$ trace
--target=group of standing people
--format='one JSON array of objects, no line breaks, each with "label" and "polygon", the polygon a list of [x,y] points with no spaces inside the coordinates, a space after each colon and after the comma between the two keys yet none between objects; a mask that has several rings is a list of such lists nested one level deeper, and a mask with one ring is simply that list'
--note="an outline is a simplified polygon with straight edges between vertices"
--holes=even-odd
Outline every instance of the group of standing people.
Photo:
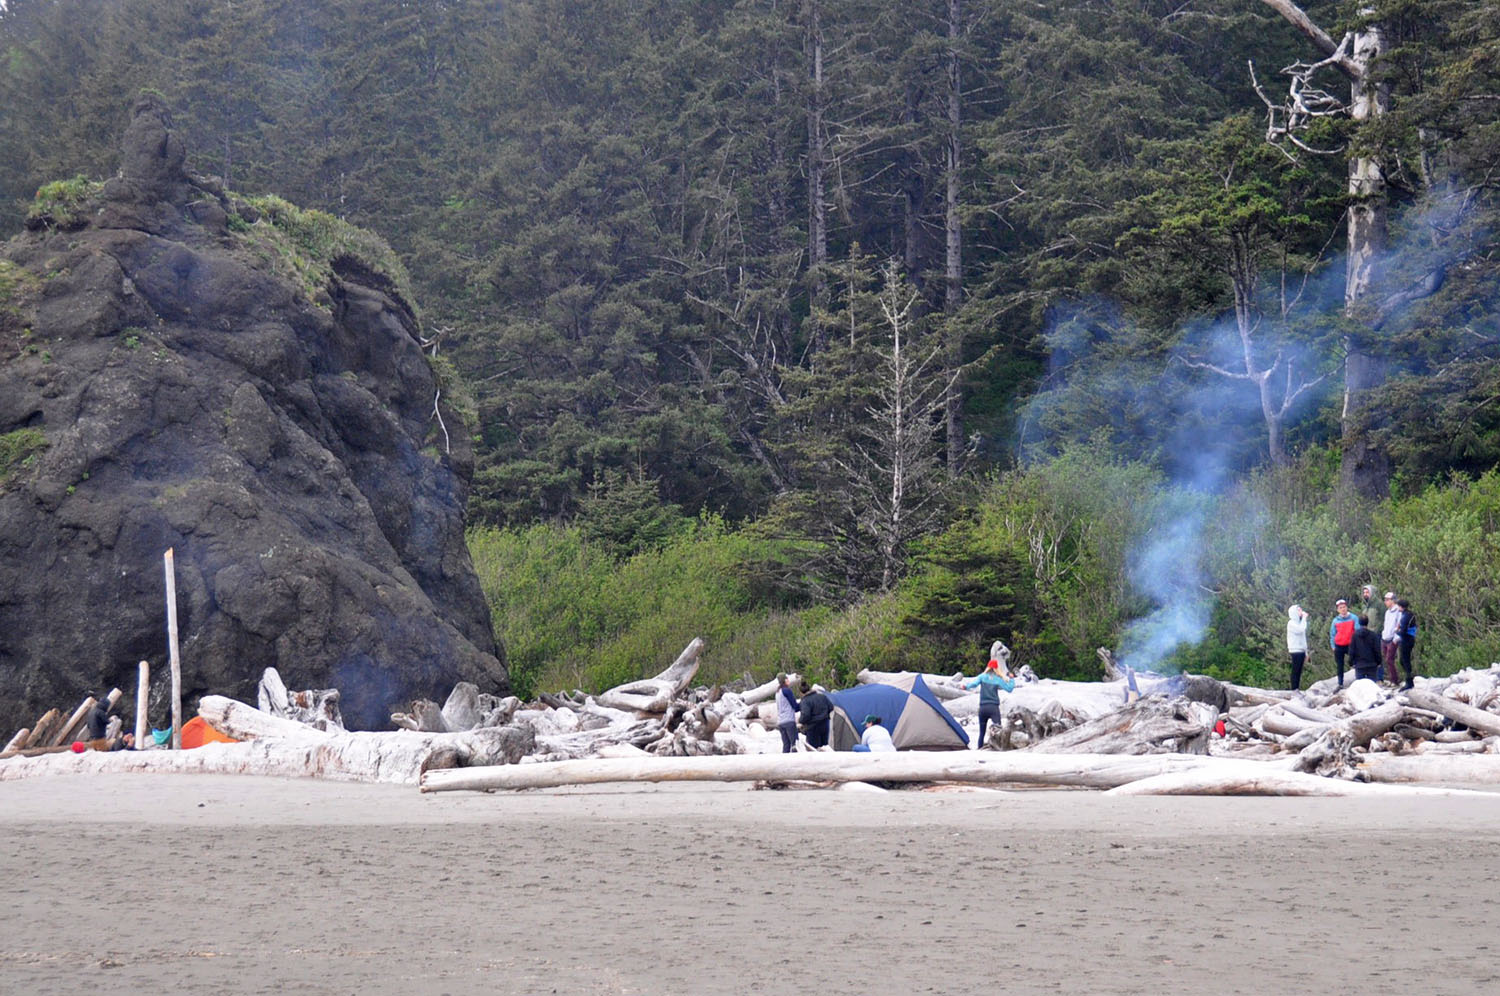
[{"label": "group of standing people", "polygon": [[783,753],[795,752],[799,731],[804,735],[810,748],[816,749],[828,745],[829,721],[834,707],[821,685],[811,685],[805,680],[800,683],[801,701],[791,689],[787,674],[777,674],[778,689],[776,694],[778,729],[781,736]]},{"label": "group of standing people", "polygon": [[[1366,584],[1362,589],[1362,604],[1358,613],[1352,612],[1347,599],[1337,599],[1329,630],[1329,644],[1334,657],[1340,688],[1344,682],[1346,667],[1353,669],[1355,677],[1379,681],[1383,677],[1392,684],[1398,684],[1397,660],[1405,673],[1404,689],[1412,689],[1414,677],[1412,657],[1418,626],[1408,600],[1387,591],[1380,603],[1376,600],[1374,587]],[[1287,645],[1291,658],[1291,688],[1298,691],[1308,651],[1308,614],[1299,604],[1288,607]],[[1378,631],[1371,625],[1378,612],[1381,624]]]}]

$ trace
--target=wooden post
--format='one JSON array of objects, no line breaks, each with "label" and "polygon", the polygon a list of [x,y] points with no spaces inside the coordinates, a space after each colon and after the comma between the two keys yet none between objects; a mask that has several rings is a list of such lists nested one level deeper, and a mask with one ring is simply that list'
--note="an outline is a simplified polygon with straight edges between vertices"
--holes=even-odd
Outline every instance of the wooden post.
[{"label": "wooden post", "polygon": [[164,561],[171,682],[172,729],[171,746],[173,750],[181,750],[181,683],[175,581],[174,549],[169,548],[164,555]]},{"label": "wooden post", "polygon": [[139,662],[136,718],[135,727],[135,738],[137,749],[145,747],[145,739],[149,731],[148,707],[149,667],[148,661],[143,660]]}]

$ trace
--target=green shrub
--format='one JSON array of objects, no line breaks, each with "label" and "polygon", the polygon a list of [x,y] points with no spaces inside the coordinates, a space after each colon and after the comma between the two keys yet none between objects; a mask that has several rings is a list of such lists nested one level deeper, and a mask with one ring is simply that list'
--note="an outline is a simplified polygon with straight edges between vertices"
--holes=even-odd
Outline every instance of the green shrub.
[{"label": "green shrub", "polygon": [[65,180],[54,181],[39,188],[28,211],[26,221],[27,227],[34,229],[45,227],[65,230],[81,226],[88,221],[87,208],[102,189],[102,183],[90,180],[81,175]]},{"label": "green shrub", "polygon": [[407,270],[397,255],[380,236],[321,211],[304,209],[273,195],[246,198],[261,217],[242,237],[268,244],[281,261],[302,283],[311,299],[327,285],[336,261],[346,257],[368,272],[389,281],[391,292],[398,297],[417,315],[416,299]]},{"label": "green shrub", "polygon": [[0,435],[0,483],[6,482],[21,468],[28,466],[34,461],[36,455],[42,451],[49,445],[40,429],[32,428],[24,428]]}]

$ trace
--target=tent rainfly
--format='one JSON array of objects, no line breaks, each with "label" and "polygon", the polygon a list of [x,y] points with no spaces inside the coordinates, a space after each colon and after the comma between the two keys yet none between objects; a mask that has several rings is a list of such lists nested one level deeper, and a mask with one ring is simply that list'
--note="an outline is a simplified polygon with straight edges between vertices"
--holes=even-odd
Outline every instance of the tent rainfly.
[{"label": "tent rainfly", "polygon": [[860,741],[866,715],[878,715],[889,732],[898,750],[933,750],[966,749],[969,745],[967,734],[929,689],[919,674],[911,673],[891,683],[870,684],[828,693],[834,709],[830,718],[830,745],[836,750],[847,751]]}]

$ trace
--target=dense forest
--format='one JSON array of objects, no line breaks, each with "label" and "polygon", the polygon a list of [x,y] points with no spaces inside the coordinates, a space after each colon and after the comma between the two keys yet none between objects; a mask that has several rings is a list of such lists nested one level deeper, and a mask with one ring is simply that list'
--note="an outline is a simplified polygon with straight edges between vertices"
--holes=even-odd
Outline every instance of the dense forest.
[{"label": "dense forest", "polygon": [[406,262],[450,396],[463,399],[480,454],[470,538],[519,687],[603,684],[658,667],[695,634],[707,637],[723,674],[793,668],[842,680],[861,665],[947,667],[972,661],[998,635],[1043,674],[1089,674],[1101,644],[1139,663],[1280,683],[1286,605],[1300,601],[1317,616],[1366,581],[1410,595],[1424,621],[1418,668],[1431,672],[1500,658],[1500,4],[1493,0],[1373,0],[1295,5],[1284,0],[906,0],[404,0],[6,0],[0,21],[0,229],[15,231],[49,181],[107,177],[133,94],[151,87],[171,102],[197,169],[244,193],[273,193],[379,232]]}]

